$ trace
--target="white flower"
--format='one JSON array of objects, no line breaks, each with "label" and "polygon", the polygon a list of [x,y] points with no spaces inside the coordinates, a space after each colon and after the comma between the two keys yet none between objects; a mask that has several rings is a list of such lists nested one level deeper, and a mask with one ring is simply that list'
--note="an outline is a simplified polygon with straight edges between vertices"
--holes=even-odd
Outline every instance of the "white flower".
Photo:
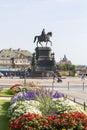
[{"label": "white flower", "polygon": [[[10,113],[11,117],[11,121],[13,119],[15,119],[23,114],[28,113],[33,113],[37,114],[42,115],[42,113],[38,108],[40,103],[37,101],[31,100],[29,101],[25,100],[27,101],[23,101],[16,103],[16,106],[15,106],[13,111],[11,112],[10,110],[11,114]],[[10,109],[11,109],[11,108],[10,107]]]}]

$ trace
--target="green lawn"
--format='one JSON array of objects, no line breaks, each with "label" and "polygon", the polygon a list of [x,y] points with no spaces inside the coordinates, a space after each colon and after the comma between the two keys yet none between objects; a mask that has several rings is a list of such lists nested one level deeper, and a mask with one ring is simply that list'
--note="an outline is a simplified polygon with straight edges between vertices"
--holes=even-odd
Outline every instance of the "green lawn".
[{"label": "green lawn", "polygon": [[10,130],[9,123],[8,113],[8,109],[10,105],[10,101],[4,100],[0,100],[0,130]]},{"label": "green lawn", "polygon": [[13,95],[8,88],[7,88],[0,90],[0,97],[11,97]]}]

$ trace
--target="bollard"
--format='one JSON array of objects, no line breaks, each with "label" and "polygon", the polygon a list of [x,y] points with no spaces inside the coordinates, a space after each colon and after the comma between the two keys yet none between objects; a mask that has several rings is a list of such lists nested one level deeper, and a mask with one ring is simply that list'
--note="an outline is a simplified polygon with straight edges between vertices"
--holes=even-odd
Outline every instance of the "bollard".
[{"label": "bollard", "polygon": [[64,95],[64,98],[67,99],[67,95],[68,94]]},{"label": "bollard", "polygon": [[68,82],[68,91],[69,89],[69,80]]},{"label": "bollard", "polygon": [[83,82],[83,92],[84,90],[84,80]]},{"label": "bollard", "polygon": [[74,97],[74,101],[75,103],[75,99]]},{"label": "bollard", "polygon": [[84,101],[84,105],[83,103],[84,107],[84,111],[86,106],[85,102]]},{"label": "bollard", "polygon": [[52,81],[52,91],[54,91],[54,81]]},{"label": "bollard", "polygon": [[66,93],[66,97],[67,99],[67,95]]}]

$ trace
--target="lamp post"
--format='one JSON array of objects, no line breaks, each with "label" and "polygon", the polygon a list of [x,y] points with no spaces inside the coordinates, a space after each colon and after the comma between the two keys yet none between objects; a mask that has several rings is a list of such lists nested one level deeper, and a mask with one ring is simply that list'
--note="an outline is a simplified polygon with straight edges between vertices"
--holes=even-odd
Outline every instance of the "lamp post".
[{"label": "lamp post", "polygon": [[26,67],[24,70],[24,86],[26,86]]}]

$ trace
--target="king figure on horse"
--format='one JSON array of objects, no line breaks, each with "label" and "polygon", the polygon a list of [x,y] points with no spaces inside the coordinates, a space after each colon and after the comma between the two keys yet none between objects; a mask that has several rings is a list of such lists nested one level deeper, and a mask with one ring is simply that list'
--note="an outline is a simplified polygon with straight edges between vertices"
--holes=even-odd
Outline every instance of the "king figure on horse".
[{"label": "king figure on horse", "polygon": [[35,36],[34,41],[35,43],[37,39],[37,48],[38,46],[38,42],[43,48],[43,44],[42,46],[41,42],[45,42],[46,44],[46,48],[49,41],[50,42],[52,46],[52,42],[50,40],[51,35],[52,37],[52,32],[48,32],[46,35],[45,30],[46,29],[43,29],[41,35],[39,36]]}]

